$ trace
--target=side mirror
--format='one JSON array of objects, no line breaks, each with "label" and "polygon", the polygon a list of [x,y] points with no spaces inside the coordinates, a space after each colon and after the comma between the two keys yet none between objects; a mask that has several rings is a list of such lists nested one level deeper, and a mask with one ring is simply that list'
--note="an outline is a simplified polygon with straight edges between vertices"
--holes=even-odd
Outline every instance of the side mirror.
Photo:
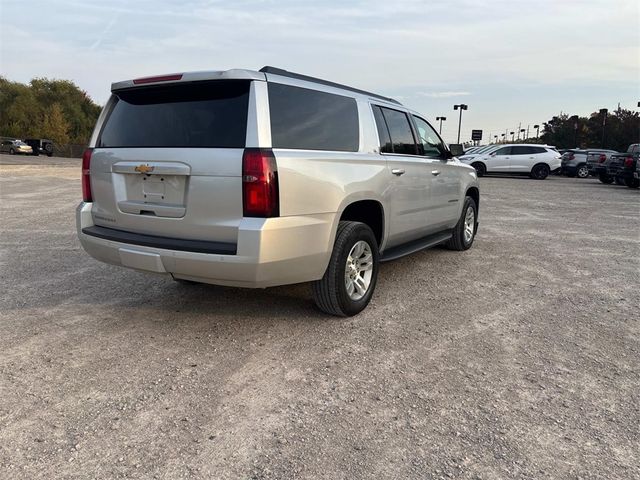
[{"label": "side mirror", "polygon": [[462,145],[460,144],[450,144],[449,147],[451,154],[454,157],[462,156],[464,154],[464,150]]}]

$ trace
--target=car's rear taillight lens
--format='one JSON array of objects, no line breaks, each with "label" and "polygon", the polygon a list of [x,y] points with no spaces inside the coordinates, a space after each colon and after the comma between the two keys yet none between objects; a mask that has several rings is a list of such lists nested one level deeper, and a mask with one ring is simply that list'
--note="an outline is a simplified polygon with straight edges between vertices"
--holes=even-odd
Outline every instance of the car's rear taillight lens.
[{"label": "car's rear taillight lens", "polygon": [[87,148],[84,152],[82,158],[82,186],[83,202],[92,202],[92,196],[90,178],[90,166],[92,153],[93,149]]},{"label": "car's rear taillight lens", "polygon": [[606,160],[606,155],[602,154],[599,157],[598,162],[600,163],[604,163]]},{"label": "car's rear taillight lens", "polygon": [[243,217],[277,217],[279,213],[279,192],[277,171],[275,158],[271,149],[248,148],[244,150],[242,170],[243,196]]},{"label": "car's rear taillight lens", "polygon": [[575,157],[576,156],[572,153],[570,153],[568,157],[568,160],[573,160]]},{"label": "car's rear taillight lens", "polygon": [[181,80],[183,75],[181,74],[171,74],[169,75],[165,75],[149,77],[134,79],[133,82],[135,85],[153,83],[161,82],[174,81]]},{"label": "car's rear taillight lens", "polygon": [[632,167],[633,165],[633,158],[631,157],[626,157],[624,161],[625,168],[626,167]]}]

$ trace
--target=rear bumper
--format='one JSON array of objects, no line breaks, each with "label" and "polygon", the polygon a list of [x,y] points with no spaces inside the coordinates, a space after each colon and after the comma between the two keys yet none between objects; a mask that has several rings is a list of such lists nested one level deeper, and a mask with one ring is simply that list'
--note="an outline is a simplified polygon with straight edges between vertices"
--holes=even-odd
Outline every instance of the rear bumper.
[{"label": "rear bumper", "polygon": [[[160,237],[151,237],[147,235],[134,235],[127,240],[128,233],[94,227],[90,203],[80,203],[76,212],[78,237],[85,251],[96,259],[111,264],[154,273],[169,274],[176,278],[221,285],[258,288],[317,280],[322,277],[329,261],[336,225],[336,214],[284,217],[266,219],[254,218],[244,218],[240,224],[235,254],[207,253],[185,250],[189,246],[175,246],[181,249],[159,248],[170,244],[143,242],[139,239],[157,241]],[[214,247],[215,242],[193,242],[207,244]]]}]

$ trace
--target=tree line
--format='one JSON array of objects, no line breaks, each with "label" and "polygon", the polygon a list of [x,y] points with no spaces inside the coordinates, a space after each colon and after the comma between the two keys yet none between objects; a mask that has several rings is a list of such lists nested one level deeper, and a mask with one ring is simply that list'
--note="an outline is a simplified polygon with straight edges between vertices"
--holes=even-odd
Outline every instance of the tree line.
[{"label": "tree line", "polygon": [[16,138],[48,138],[58,145],[71,144],[87,145],[102,107],[94,102],[88,95],[71,81],[65,80],[52,80],[45,78],[35,78],[28,84],[10,81],[0,76],[0,136]]},{"label": "tree line", "polygon": [[640,143],[640,113],[625,109],[618,108],[612,112],[598,111],[586,117],[562,113],[544,123],[544,130],[540,137],[540,142],[560,148],[602,148],[625,152],[629,145],[633,143]]}]

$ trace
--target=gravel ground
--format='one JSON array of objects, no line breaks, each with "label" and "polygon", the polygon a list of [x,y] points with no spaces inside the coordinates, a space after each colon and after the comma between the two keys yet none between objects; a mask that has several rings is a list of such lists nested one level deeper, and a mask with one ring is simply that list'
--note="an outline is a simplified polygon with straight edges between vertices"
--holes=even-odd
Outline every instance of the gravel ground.
[{"label": "gravel ground", "polygon": [[326,318],[314,308],[307,284],[261,290],[179,285],[170,279],[112,267],[93,260],[82,251],[75,235],[74,209],[80,198],[79,160],[54,159],[18,162],[3,156],[0,160],[1,217],[0,274],[4,292],[0,300],[0,478],[54,478],[387,479],[640,478],[640,192],[587,180],[553,177],[541,182],[522,178],[481,178],[481,227],[473,249],[463,253],[436,248],[382,266],[377,291],[368,310],[351,319]]}]

